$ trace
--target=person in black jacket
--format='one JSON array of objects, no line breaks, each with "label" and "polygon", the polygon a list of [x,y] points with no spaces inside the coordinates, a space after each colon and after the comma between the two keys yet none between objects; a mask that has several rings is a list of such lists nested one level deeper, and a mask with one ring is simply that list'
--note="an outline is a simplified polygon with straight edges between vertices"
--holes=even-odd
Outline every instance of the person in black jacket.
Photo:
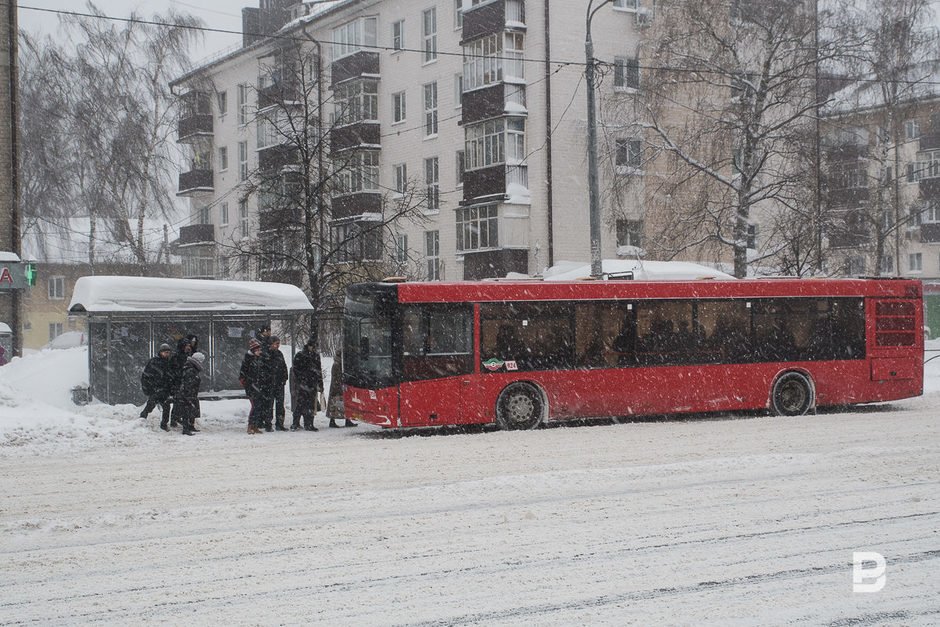
[{"label": "person in black jacket", "polygon": [[[171,394],[175,397],[180,387],[182,376],[182,372],[186,362],[193,352],[191,343],[188,338],[184,337],[177,340],[177,351],[169,359],[170,364],[169,371],[171,379]],[[171,427],[177,426],[177,420],[175,414],[171,419]]]},{"label": "person in black jacket", "polygon": [[253,434],[261,433],[266,424],[270,424],[273,405],[273,389],[271,375],[270,360],[262,355],[262,345],[257,339],[250,339],[248,351],[243,360],[240,372],[240,380],[251,403],[249,418],[248,433]]},{"label": "person in black jacket", "polygon": [[306,342],[303,350],[299,352],[294,356],[290,375],[292,408],[292,431],[300,430],[300,420],[303,416],[303,430],[318,431],[314,425],[314,416],[317,410],[317,399],[322,396],[323,387],[321,359],[315,340],[311,339]]},{"label": "person in black jacket", "polygon": [[140,415],[141,418],[146,418],[156,405],[160,405],[162,412],[161,429],[168,431],[168,422],[170,418],[171,403],[169,399],[172,394],[172,377],[170,371],[170,359],[171,347],[167,344],[162,344],[159,348],[157,355],[148,361],[141,375],[141,383],[142,391],[148,396],[148,400]]},{"label": "person in black jacket", "polygon": [[198,395],[201,385],[201,374],[205,357],[203,353],[197,352],[187,358],[182,371],[180,387],[176,395],[173,411],[173,417],[182,424],[182,435],[192,435],[199,431],[195,426],[195,420],[199,413],[199,404]]},{"label": "person in black jacket", "polygon": [[[288,370],[284,356],[280,349],[280,341],[279,337],[271,335],[268,358],[270,365],[274,406],[275,426],[277,431],[287,431],[284,424],[286,412],[284,403],[285,397],[285,385],[288,380]],[[269,421],[265,426],[266,431],[271,431],[271,424]]]}]

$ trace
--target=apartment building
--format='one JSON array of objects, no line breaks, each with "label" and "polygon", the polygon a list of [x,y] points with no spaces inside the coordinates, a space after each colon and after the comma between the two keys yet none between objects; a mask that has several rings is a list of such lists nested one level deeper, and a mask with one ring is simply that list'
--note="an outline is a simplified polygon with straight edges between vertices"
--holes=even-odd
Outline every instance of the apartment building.
[{"label": "apartment building", "polygon": [[[271,240],[288,249],[299,245],[284,219],[273,220],[269,193],[245,193],[254,172],[274,168],[283,174],[284,190],[298,189],[297,151],[284,146],[282,129],[294,119],[288,111],[283,120],[257,114],[316,99],[317,122],[325,142],[319,162],[336,172],[322,202],[329,205],[329,220],[321,232],[343,250],[339,262],[379,262],[419,280],[456,280],[503,276],[508,272],[535,273],[560,260],[589,260],[588,205],[584,68],[585,3],[520,0],[342,0],[323,4],[264,0],[257,9],[244,9],[244,45],[179,78],[171,85],[182,98],[178,137],[190,156],[179,178],[179,194],[191,200],[190,222],[181,228],[179,243],[185,277],[303,280],[297,268],[258,265],[239,252],[245,243]],[[602,8],[592,23],[597,57],[613,61],[613,72],[597,87],[600,98],[631,100],[643,86],[636,50],[651,17],[651,0],[616,0]],[[627,204],[619,199],[616,214],[605,195],[602,255],[613,258],[620,247],[643,244],[642,181],[639,138],[614,131],[602,135],[602,190],[611,187],[610,177],[637,177]],[[385,217],[407,202],[415,204],[414,214],[378,229]],[[285,62],[287,48],[303,67]]]}]

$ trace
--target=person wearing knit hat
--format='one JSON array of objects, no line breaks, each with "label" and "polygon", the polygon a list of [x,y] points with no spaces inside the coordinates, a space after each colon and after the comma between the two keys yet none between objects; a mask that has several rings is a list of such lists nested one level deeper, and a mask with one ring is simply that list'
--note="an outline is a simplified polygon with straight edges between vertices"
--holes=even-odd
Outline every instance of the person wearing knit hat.
[{"label": "person wearing knit hat", "polygon": [[180,387],[176,395],[173,411],[173,417],[182,424],[182,435],[193,435],[200,430],[195,428],[195,420],[199,413],[199,404],[198,395],[201,385],[201,375],[205,358],[204,353],[196,352],[187,358],[183,369]]},{"label": "person wearing knit hat", "polygon": [[170,418],[171,406],[170,397],[172,393],[173,382],[170,367],[170,355],[172,351],[171,347],[164,343],[159,347],[158,354],[149,360],[141,375],[141,387],[148,400],[140,415],[141,418],[146,418],[157,405],[161,405],[162,417],[160,425],[162,430],[169,430],[167,425]]},{"label": "person wearing knit hat", "polygon": [[262,354],[262,343],[253,338],[248,341],[248,350],[243,360],[240,370],[239,379],[251,404],[249,416],[248,433],[253,434],[261,433],[266,423],[270,423],[274,399],[272,392],[271,377],[271,370],[268,359]]}]

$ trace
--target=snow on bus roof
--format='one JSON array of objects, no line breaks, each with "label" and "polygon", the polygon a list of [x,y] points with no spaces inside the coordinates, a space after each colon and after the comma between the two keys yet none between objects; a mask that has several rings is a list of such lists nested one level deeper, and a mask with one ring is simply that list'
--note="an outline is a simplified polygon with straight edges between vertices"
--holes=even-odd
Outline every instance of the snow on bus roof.
[{"label": "snow on bus roof", "polygon": [[[624,260],[618,259],[604,259],[602,263],[602,271],[606,274],[632,273],[635,280],[692,280],[701,279],[736,280],[733,276],[712,268],[692,262]],[[543,273],[544,281],[571,281],[589,277],[591,273],[590,263],[560,261]]]},{"label": "snow on bus roof", "polygon": [[114,276],[88,276],[79,278],[76,282],[69,308],[70,313],[94,313],[148,311],[216,311],[221,312],[244,311],[309,311],[313,308],[303,291],[293,285],[269,282],[224,281],[167,278]]}]

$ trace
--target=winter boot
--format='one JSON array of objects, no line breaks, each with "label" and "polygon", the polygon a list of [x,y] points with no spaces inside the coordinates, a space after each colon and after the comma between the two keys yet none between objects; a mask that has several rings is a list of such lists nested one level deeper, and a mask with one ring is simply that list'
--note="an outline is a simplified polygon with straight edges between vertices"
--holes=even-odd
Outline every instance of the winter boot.
[{"label": "winter boot", "polygon": [[313,418],[304,417],[304,430],[311,431],[318,431],[313,422]]},{"label": "winter boot", "polygon": [[344,427],[356,427],[359,425],[358,424],[346,418]]},{"label": "winter boot", "polygon": [[161,429],[168,432],[170,430],[168,426],[168,423],[165,419],[161,421],[160,426]]},{"label": "winter boot", "polygon": [[331,418],[329,423],[329,427],[332,428],[337,428],[341,427],[335,422],[335,419]]},{"label": "winter boot", "polygon": [[284,416],[279,416],[281,417],[276,418],[275,426],[275,430],[280,431],[287,431],[287,430],[284,424],[285,420]]},{"label": "winter boot", "polygon": [[300,420],[300,416],[297,416],[293,418],[290,428],[291,431],[296,431],[301,430]]}]

